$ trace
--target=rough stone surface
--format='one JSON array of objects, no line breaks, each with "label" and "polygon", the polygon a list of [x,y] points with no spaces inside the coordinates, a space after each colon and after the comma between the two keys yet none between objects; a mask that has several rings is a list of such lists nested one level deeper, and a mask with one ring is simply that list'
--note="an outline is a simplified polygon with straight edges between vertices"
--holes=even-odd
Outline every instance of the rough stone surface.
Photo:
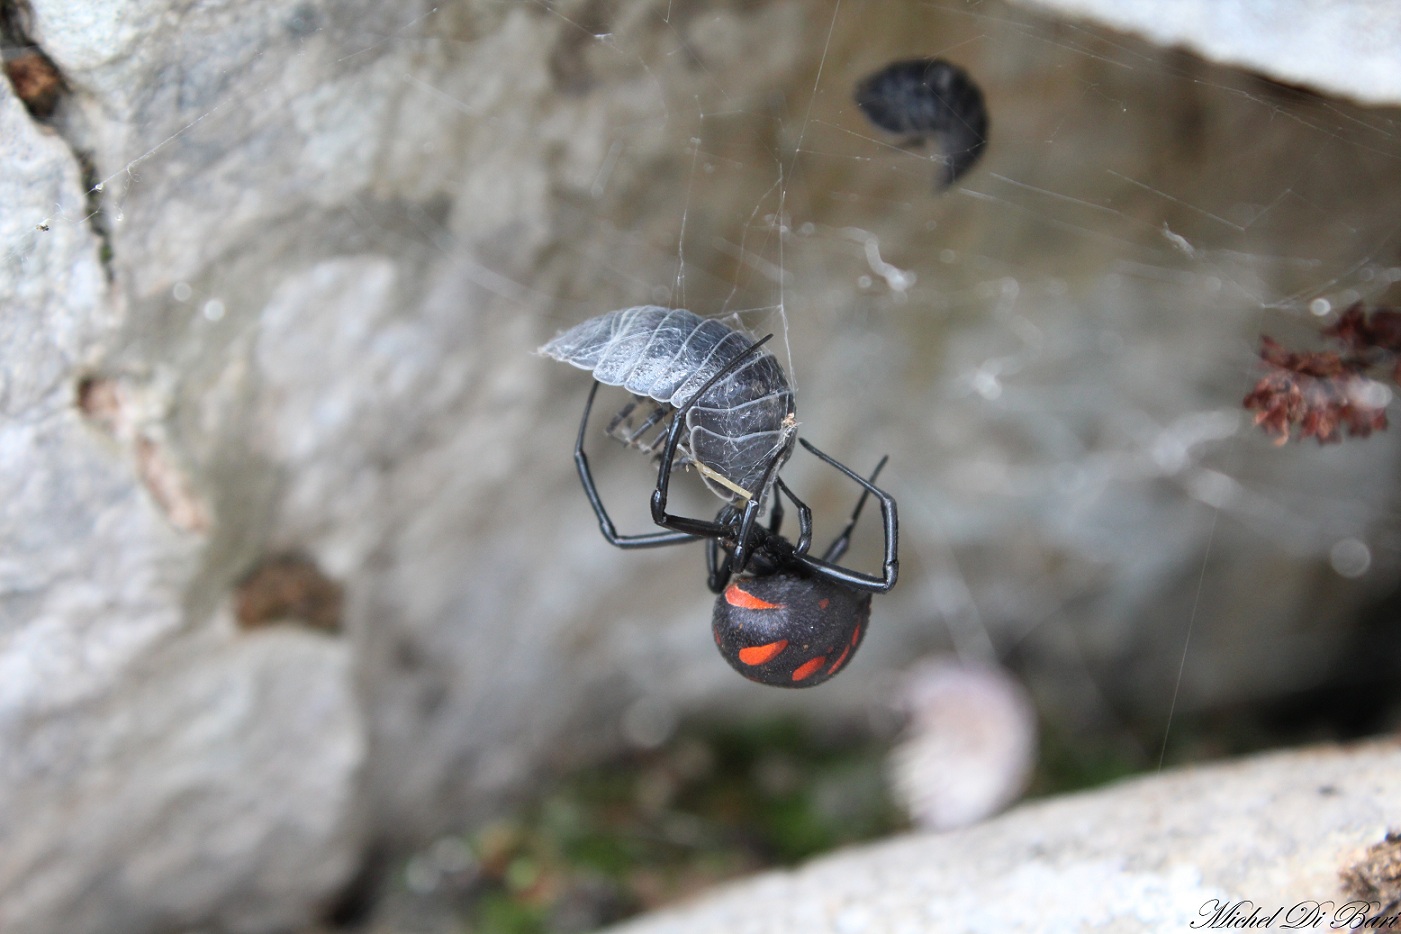
[{"label": "rough stone surface", "polygon": [[356,780],[365,752],[344,648],[316,635],[285,629],[222,645],[216,639],[181,647],[181,657],[137,667],[140,683],[112,697],[70,706],[65,715],[33,723],[24,738],[27,755],[7,765],[6,846],[0,856],[0,927],[9,932],[166,930],[192,924],[212,924],[229,931],[278,930],[304,921],[308,900],[329,897],[358,860]]},{"label": "rough stone surface", "polygon": [[[610,929],[617,934],[671,934],[788,932],[973,934],[991,929],[1067,932],[1150,932],[1207,929],[1219,910],[1224,918],[1238,902],[1238,917],[1267,917],[1279,910],[1274,929],[1350,929],[1359,916],[1377,916],[1380,905],[1365,907],[1346,896],[1340,875],[1401,820],[1396,777],[1401,767],[1401,749],[1394,741],[1351,749],[1325,748],[1287,752],[1228,764],[1165,773],[1074,796],[1025,805],[987,823],[950,833],[909,836],[839,853],[790,872],[768,873],[679,907]],[[1239,929],[1246,926],[1220,924],[1214,929]]]},{"label": "rough stone surface", "polygon": [[[90,932],[204,923],[250,931],[292,926],[321,910],[371,839],[418,838],[491,812],[535,776],[626,741],[689,712],[858,715],[883,698],[894,675],[925,651],[1005,659],[1027,680],[1047,719],[1074,727],[1148,721],[1340,681],[1364,658],[1393,678],[1356,613],[1397,585],[1396,432],[1333,449],[1271,447],[1239,412],[1262,327],[1305,344],[1316,339],[1313,311],[1394,298],[1401,150],[1394,114],[1323,101],[1183,55],[995,4],[596,2],[433,4],[32,0],[23,26],[60,69],[69,92],[43,124],[0,88],[0,747],[0,928]],[[734,312],[781,333],[806,437],[859,469],[889,451],[885,480],[902,505],[902,583],[876,604],[870,637],[841,678],[811,694],[769,692],[740,680],[713,654],[699,549],[629,554],[606,548],[578,490],[569,455],[585,381],[529,353],[558,329],[600,312],[647,301]],[[896,57],[933,52],[959,60],[982,83],[993,117],[988,154],[954,191],[935,197],[932,163],[867,126],[849,95],[857,78]],[[249,570],[277,554],[303,554],[346,593],[341,635],[234,629],[230,595]],[[629,452],[599,450],[596,464],[621,525],[644,528],[648,466]],[[854,491],[801,455],[788,473],[830,536]],[[873,542],[860,541],[849,558],[870,567]]]},{"label": "rough stone surface", "polygon": [[1248,68],[1287,83],[1304,85],[1326,94],[1348,97],[1367,104],[1401,105],[1401,10],[1389,0],[1334,0],[1325,4],[1304,0],[1192,0],[1166,4],[1145,0],[1024,0],[1028,6],[1084,18],[1168,46],[1179,45],[1216,62]]}]

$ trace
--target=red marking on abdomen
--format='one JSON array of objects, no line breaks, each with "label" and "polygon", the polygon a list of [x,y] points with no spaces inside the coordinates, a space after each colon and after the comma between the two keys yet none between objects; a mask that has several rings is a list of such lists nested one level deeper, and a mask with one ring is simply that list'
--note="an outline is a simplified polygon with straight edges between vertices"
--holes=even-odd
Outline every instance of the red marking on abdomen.
[{"label": "red marking on abdomen", "polygon": [[829,598],[824,598],[819,599],[818,605],[820,609],[825,610],[829,607],[830,603]]},{"label": "red marking on abdomen", "polygon": [[746,609],[761,610],[781,608],[782,604],[775,604],[767,602],[743,590],[736,583],[731,583],[726,589],[724,593],[725,600],[729,605]]},{"label": "red marking on abdomen", "polygon": [[781,640],[758,646],[752,646],[740,649],[737,653],[740,661],[747,665],[758,665],[769,661],[782,651],[788,644],[787,640]]},{"label": "red marking on abdomen", "polygon": [[852,646],[848,645],[843,651],[829,670],[828,674],[834,674],[840,669],[852,651]]},{"label": "red marking on abdomen", "polygon": [[801,681],[814,674],[822,667],[826,660],[826,656],[819,656],[806,662],[795,670],[792,676],[793,681]]}]

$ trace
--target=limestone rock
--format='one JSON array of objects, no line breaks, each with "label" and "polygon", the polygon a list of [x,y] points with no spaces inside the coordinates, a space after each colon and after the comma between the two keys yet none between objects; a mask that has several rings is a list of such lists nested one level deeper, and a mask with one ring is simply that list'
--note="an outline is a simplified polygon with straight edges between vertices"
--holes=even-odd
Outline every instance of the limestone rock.
[{"label": "limestone rock", "polygon": [[1341,874],[1384,837],[1395,818],[1397,769],[1401,769],[1401,750],[1394,741],[1350,749],[1324,748],[1284,752],[1233,763],[1165,773],[1078,795],[1023,805],[985,824],[945,834],[915,835],[840,852],[791,872],[768,873],[687,904],[608,929],[616,934],[761,934],[799,930],[823,934],[922,931],[956,934],[986,931],[990,922],[1021,930],[1149,932],[1208,928],[1212,920],[1276,916],[1277,927],[1341,927],[1379,914],[1380,904],[1365,905],[1346,894]]},{"label": "limestone rock", "polygon": [[1193,0],[1164,4],[1143,0],[1026,0],[1028,6],[1089,20],[1119,30],[1131,32],[1165,46],[1181,45],[1211,60],[1247,68],[1288,83],[1308,86],[1325,94],[1348,97],[1369,104],[1401,105],[1401,63],[1395,52],[1401,41],[1401,14],[1389,0],[1350,0],[1320,4],[1304,0]]},{"label": "limestone rock", "polygon": [[[1145,721],[1345,678],[1360,657],[1392,678],[1356,618],[1397,583],[1396,433],[1328,450],[1270,447],[1239,411],[1262,328],[1316,339],[1316,318],[1358,300],[1391,301],[1401,145],[1386,114],[1310,97],[1176,53],[998,5],[752,3],[213,2],[34,0],[5,21],[5,47],[36,44],[61,73],[65,90],[49,114],[32,114],[0,84],[0,596],[0,928],[81,932],[132,924],[213,924],[250,932],[298,923],[322,908],[370,838],[421,838],[492,811],[539,773],[661,731],[685,712],[856,714],[879,702],[909,658],[953,644],[970,656],[1012,653],[1047,717],[1067,723]],[[740,682],[714,654],[700,549],[623,554],[602,543],[569,462],[585,382],[529,352],[566,324],[647,301],[733,313],[780,333],[805,437],[859,470],[889,452],[884,478],[902,507],[902,584],[876,603],[870,636],[841,678],[799,699]],[[993,119],[987,154],[949,193],[934,195],[932,163],[868,127],[850,96],[854,81],[896,57],[937,53],[959,60],[983,87]],[[345,600],[341,635],[236,630],[230,606],[248,571],[287,553],[305,556]],[[600,451],[597,465],[620,522],[645,528],[649,465],[628,451]],[[785,477],[815,509],[821,538],[851,509],[850,485],[799,456]],[[869,568],[872,542],[859,540],[848,558]]]}]

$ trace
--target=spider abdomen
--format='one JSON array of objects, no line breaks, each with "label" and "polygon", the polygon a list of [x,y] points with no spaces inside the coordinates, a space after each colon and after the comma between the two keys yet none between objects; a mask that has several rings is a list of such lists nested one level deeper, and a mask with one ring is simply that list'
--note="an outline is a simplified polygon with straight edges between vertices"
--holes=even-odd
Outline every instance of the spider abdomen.
[{"label": "spider abdomen", "polygon": [[734,580],[717,598],[712,623],[714,639],[722,655],[733,668],[749,679],[766,685],[797,688],[816,686],[828,680],[848,664],[864,636],[870,613],[871,595],[799,573],[781,572],[765,576]]},{"label": "spider abdomen", "polygon": [[[560,334],[540,348],[540,353],[591,372],[600,384],[621,387],[639,397],[650,398],[674,411],[683,408],[707,382],[754,343],[753,337],[718,320],[703,318],[685,309],[642,306],[611,312],[588,320]],[[728,503],[762,496],[790,453],[795,435],[795,397],[781,366],[775,356],[761,349],[708,389],[686,413],[682,455],[703,467],[701,474],[709,488]]]}]

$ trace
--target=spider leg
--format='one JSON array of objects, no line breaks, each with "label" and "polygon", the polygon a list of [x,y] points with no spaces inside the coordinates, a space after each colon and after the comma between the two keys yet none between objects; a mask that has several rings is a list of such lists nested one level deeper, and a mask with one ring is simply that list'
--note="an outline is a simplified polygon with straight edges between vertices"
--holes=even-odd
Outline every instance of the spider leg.
[{"label": "spider leg", "polygon": [[640,400],[634,398],[621,408],[613,417],[605,429],[605,433],[611,437],[617,437],[616,433],[620,425],[626,421],[630,423],[630,417],[632,413],[636,408]]},{"label": "spider leg", "polygon": [[646,419],[634,430],[628,433],[624,442],[632,446],[638,446],[649,453],[655,442],[645,443],[638,440],[643,434],[665,418],[669,408],[665,406],[656,406]]},{"label": "spider leg", "polygon": [[[795,559],[809,571],[819,577],[858,591],[874,593],[886,593],[894,587],[898,576],[898,521],[896,505],[893,497],[847,467],[819,450],[804,439],[798,440],[812,454],[863,487],[864,493],[872,495],[880,502],[884,529],[884,548],[883,575],[878,577],[844,568],[831,561],[816,558],[806,555],[795,555]],[[846,536],[845,532],[838,539],[838,543]]]},{"label": "spider leg", "polygon": [[[831,563],[838,561],[850,545],[850,539],[870,491],[864,489],[847,524],[823,556],[822,560]],[[869,479],[870,484],[874,484],[880,472],[888,461],[888,454],[879,461]]]},{"label": "spider leg", "polygon": [[[776,478],[775,485],[777,491],[774,498],[774,517],[769,531],[777,538],[779,524],[782,514],[780,493],[787,495],[798,510],[799,520],[799,538],[793,549],[797,555],[805,555],[810,547],[812,535],[812,518],[810,508],[792,492],[780,478]],[[824,560],[836,560],[829,555],[824,556]]]},{"label": "spider leg", "polygon": [[730,570],[727,563],[728,555],[721,559],[720,554],[719,539],[713,538],[707,541],[707,569],[708,573],[707,582],[708,587],[712,593],[721,593],[730,579]]},{"label": "spider leg", "polygon": [[[657,525],[696,537],[725,537],[735,532],[735,521],[724,523],[671,515],[666,512],[666,507],[673,464],[687,412],[717,383],[735,370],[773,336],[769,335],[756,341],[729,361],[697,390],[686,403],[677,410],[667,434],[667,442],[661,453],[657,485],[651,500],[652,518]],[[759,499],[746,500],[742,515],[738,521],[738,535],[734,549],[728,559],[733,572],[742,572],[749,558],[749,542],[759,507]]]},{"label": "spider leg", "polygon": [[693,541],[697,536],[681,531],[673,531],[626,535],[619,534],[604,506],[592,475],[584,449],[585,434],[591,409],[600,383],[593,381],[581,420],[574,453],[577,469],[587,497],[597,517],[602,534],[610,544],[623,549],[657,547]]},{"label": "spider leg", "polygon": [[753,553],[752,543],[755,535],[754,530],[759,513],[760,504],[758,498],[748,501],[741,522],[733,558],[735,566],[741,572],[746,568]]},{"label": "spider leg", "polygon": [[[770,518],[768,529],[771,535],[778,536],[784,515],[784,511],[781,496],[775,495],[770,514]],[[781,484],[781,480],[776,482]]]},{"label": "spider leg", "polygon": [[[707,543],[708,588],[714,593],[719,594],[724,590],[732,575],[733,564],[732,555],[724,551],[719,537],[711,537]],[[733,507],[725,506],[717,517],[717,523],[728,526],[733,522],[734,512]]]},{"label": "spider leg", "polygon": [[[767,537],[761,535],[763,527],[759,525],[756,533],[756,522],[761,506],[761,499],[757,496],[746,501],[732,555],[733,566],[740,574],[745,570],[754,551],[762,547]],[[760,491],[767,489],[778,480],[777,472],[782,458],[776,455],[771,461],[758,487]],[[807,536],[810,543],[810,515]],[[775,500],[780,496],[776,492]]]}]

